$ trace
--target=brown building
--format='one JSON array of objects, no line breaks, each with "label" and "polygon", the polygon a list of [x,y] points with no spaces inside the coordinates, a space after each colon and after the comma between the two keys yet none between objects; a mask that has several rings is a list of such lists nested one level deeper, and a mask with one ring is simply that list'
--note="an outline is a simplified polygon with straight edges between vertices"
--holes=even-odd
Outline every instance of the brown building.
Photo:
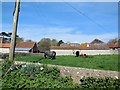
[{"label": "brown building", "polygon": [[118,43],[113,44],[115,43],[108,43],[109,48],[115,50],[113,49],[117,49],[120,50],[120,44]]},{"label": "brown building", "polygon": [[9,53],[10,45],[9,43],[0,43],[0,53]]},{"label": "brown building", "polygon": [[109,49],[108,45],[104,43],[102,44],[96,44],[84,43],[86,44],[82,44],[79,46],[51,46],[50,50],[51,49],[55,49],[62,50],[109,50]]},{"label": "brown building", "polygon": [[34,42],[21,42],[16,44],[16,49],[15,47],[16,52],[20,52],[33,53],[37,53],[38,52],[38,48],[36,43]]}]

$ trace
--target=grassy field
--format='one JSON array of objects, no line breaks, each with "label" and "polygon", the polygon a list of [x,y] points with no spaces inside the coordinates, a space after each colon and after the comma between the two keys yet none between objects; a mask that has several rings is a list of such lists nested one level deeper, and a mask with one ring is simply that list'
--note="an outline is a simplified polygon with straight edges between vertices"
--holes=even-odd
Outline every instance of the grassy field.
[{"label": "grassy field", "polygon": [[45,64],[50,64],[59,65],[68,66],[75,67],[88,68],[92,69],[107,70],[118,71],[118,55],[98,55],[90,56],[86,58],[81,57],[69,56],[57,56],[56,59],[53,60],[49,59],[43,59],[45,58],[40,56],[34,55],[35,56],[31,55],[29,56],[16,56],[15,60],[18,61],[34,62],[37,62]]}]

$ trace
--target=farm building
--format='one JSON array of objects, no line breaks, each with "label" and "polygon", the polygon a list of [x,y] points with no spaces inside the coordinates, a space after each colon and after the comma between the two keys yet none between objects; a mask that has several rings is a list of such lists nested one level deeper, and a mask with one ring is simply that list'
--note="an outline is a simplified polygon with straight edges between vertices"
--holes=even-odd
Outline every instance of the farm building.
[{"label": "farm building", "polygon": [[21,43],[17,43],[15,50],[17,52],[31,53],[37,53],[38,52],[38,48],[36,43],[34,42],[19,42]]},{"label": "farm building", "polygon": [[78,46],[53,46],[49,49],[52,51],[56,51],[56,54],[59,55],[75,55],[76,51],[79,51],[81,55],[82,54],[92,55],[107,54],[118,54],[118,50],[116,48],[115,50],[111,49],[113,47],[110,48],[108,44],[103,42],[104,41],[98,40],[100,39],[96,39],[94,40],[90,43],[85,43]]},{"label": "farm building", "polygon": [[96,38],[97,39],[95,39],[90,43],[93,44],[103,44],[104,42]]},{"label": "farm building", "polygon": [[109,48],[114,51],[118,51],[119,54],[120,52],[120,44],[118,43],[114,43],[116,44],[110,43],[112,44],[108,44]]},{"label": "farm building", "polygon": [[0,53],[9,53],[10,45],[9,43],[1,43],[0,46]]},{"label": "farm building", "polygon": [[62,44],[59,45],[62,46],[80,46],[80,44],[78,43],[68,43],[70,44],[66,43],[62,43]]},{"label": "farm building", "polygon": [[95,44],[89,44],[85,43],[87,44],[82,44],[79,46],[53,46],[51,47],[51,51],[56,51],[57,55],[73,55],[77,52],[75,51],[79,51],[81,55],[82,54],[92,55],[105,54],[111,54],[111,52],[108,46],[106,45],[108,44],[93,45]]},{"label": "farm building", "polygon": [[110,47],[108,48],[115,50],[116,49],[120,50],[120,44],[116,43],[115,44],[111,43],[107,45]]}]

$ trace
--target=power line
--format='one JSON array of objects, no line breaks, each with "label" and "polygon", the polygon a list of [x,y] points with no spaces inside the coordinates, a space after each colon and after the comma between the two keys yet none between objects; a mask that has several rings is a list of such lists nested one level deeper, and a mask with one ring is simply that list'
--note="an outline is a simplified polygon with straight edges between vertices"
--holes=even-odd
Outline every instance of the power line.
[{"label": "power line", "polygon": [[[76,11],[77,13],[78,11],[78,14],[82,15],[95,24],[102,29],[105,30],[105,28],[103,26],[96,22],[91,18],[87,15],[76,8],[74,7],[69,3],[64,0],[63,0],[65,4],[66,4]],[[39,7],[36,5],[37,6],[33,8],[36,8],[39,12]],[[38,16],[40,16],[40,15],[37,11]],[[41,15],[43,16],[42,13]],[[34,5],[33,4],[33,6],[34,6]],[[44,16],[45,16],[45,15],[44,14]],[[46,18],[45,17],[45,19],[46,19]]]},{"label": "power line", "polygon": [[72,6],[72,5],[67,2],[63,0],[65,4],[67,4],[69,6],[81,15],[82,15],[95,24],[102,29],[105,30],[105,28],[103,26],[96,22],[91,18],[84,13],[82,12],[76,8]]}]

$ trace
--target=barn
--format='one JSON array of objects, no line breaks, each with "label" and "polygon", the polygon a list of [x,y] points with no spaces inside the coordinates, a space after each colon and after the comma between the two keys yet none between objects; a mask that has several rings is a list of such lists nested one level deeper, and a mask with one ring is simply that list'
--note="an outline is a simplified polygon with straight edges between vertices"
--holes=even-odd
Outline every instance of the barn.
[{"label": "barn", "polygon": [[9,43],[1,43],[0,46],[0,53],[9,53],[10,45]]},{"label": "barn", "polygon": [[118,54],[118,53],[120,50],[120,46],[116,44],[117,45],[109,45],[106,43],[105,43],[102,41],[98,39],[94,39],[91,43],[84,43],[78,46],[51,46],[50,50],[53,51],[57,52],[56,53],[56,55],[75,55],[76,51],[79,51],[80,53],[80,54],[95,55],[99,55],[114,54]]},{"label": "barn", "polygon": [[36,42],[21,42],[16,44],[15,52],[19,52],[28,53],[38,53],[38,48]]}]

